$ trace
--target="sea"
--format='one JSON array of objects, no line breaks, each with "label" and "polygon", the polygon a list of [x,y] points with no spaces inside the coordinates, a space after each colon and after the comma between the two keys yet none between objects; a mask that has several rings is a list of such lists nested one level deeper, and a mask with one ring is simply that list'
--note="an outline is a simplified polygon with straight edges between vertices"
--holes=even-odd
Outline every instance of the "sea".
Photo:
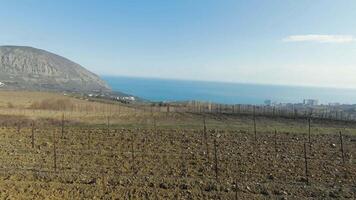
[{"label": "sea", "polygon": [[111,87],[115,91],[119,91],[151,101],[160,101],[164,102],[173,101],[185,101],[194,100],[217,103],[228,104],[264,104],[266,100],[277,103],[302,103],[304,99],[316,99],[322,104],[334,103],[349,104],[356,104],[356,89],[346,89],[319,87],[286,86],[276,85],[270,85],[235,83],[214,82],[202,81],[176,80],[169,79],[149,78],[128,77],[120,76],[101,76]]}]

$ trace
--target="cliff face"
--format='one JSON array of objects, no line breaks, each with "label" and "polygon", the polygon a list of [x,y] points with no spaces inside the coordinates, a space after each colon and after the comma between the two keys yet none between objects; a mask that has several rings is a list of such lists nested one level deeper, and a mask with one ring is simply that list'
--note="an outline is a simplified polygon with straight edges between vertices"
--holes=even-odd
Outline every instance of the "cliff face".
[{"label": "cliff face", "polygon": [[59,91],[87,92],[98,91],[111,91],[108,85],[96,75],[77,64],[65,58],[46,51],[30,47],[12,46],[0,46],[0,82],[4,84],[1,88],[14,89],[36,90]]}]

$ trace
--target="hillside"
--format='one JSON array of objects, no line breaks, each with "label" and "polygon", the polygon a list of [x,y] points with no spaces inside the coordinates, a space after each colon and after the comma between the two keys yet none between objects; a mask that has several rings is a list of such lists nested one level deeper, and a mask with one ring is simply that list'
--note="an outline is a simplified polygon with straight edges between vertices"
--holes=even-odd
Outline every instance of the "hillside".
[{"label": "hillside", "polygon": [[110,91],[109,86],[95,74],[87,70],[83,67],[63,57],[43,50],[30,47],[14,46],[0,46],[0,88],[5,89],[39,90],[40,91],[60,91],[83,92],[93,92]]}]

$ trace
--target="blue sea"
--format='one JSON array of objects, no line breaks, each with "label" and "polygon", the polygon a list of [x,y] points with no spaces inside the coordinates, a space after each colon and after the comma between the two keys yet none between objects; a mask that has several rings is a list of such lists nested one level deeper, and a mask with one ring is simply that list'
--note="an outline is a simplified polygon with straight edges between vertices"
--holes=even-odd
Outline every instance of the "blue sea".
[{"label": "blue sea", "polygon": [[335,103],[356,104],[356,89],[319,88],[315,87],[282,86],[270,85],[248,84],[215,82],[174,80],[151,78],[121,77],[103,76],[102,78],[109,84],[114,91],[119,91],[153,101],[178,101],[193,100],[208,101],[217,103],[232,104],[263,104],[267,99],[273,102],[284,103],[301,103],[305,99],[318,99],[320,103],[324,104],[331,103]]}]

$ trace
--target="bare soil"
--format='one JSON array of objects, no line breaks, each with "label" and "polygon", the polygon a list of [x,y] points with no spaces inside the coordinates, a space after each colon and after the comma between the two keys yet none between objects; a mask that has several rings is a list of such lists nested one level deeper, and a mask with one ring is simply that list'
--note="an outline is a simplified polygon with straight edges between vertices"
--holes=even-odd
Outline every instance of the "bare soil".
[{"label": "bare soil", "polygon": [[[65,126],[63,136],[60,126],[41,126],[34,129],[34,148],[32,148],[32,127],[2,126],[0,130],[0,198],[5,199],[356,199],[356,138],[354,134],[343,135],[344,163],[342,157],[339,134],[322,134],[312,135],[310,144],[308,135],[302,133],[280,132],[258,131],[256,141],[253,133],[241,130],[228,130],[208,129],[206,134],[201,130],[175,128],[169,129],[139,128],[127,128],[96,126]],[[306,148],[308,175],[305,170],[304,143]]]}]

